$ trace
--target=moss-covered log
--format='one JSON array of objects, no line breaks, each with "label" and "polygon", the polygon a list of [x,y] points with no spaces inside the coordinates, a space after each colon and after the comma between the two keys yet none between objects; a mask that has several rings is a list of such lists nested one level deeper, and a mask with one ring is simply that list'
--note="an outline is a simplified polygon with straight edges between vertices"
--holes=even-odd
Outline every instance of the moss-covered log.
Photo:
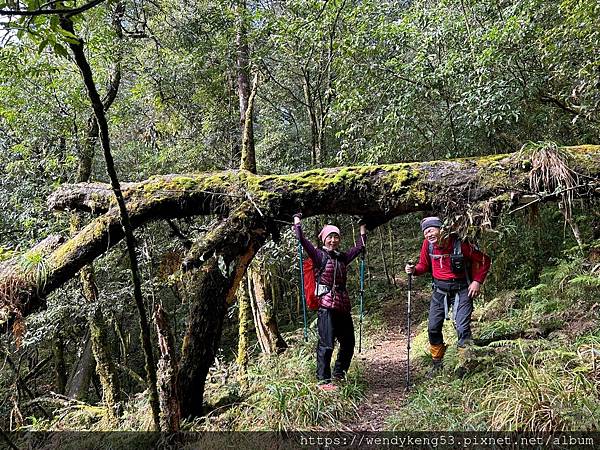
[{"label": "moss-covered log", "polygon": [[[132,225],[138,227],[147,221],[206,214],[226,216],[243,202],[252,205],[252,211],[247,213],[260,219],[269,231],[278,229],[272,219],[290,219],[293,213],[301,210],[305,216],[340,213],[368,216],[374,225],[407,212],[436,209],[442,212],[457,211],[465,212],[466,204],[470,209],[468,216],[475,224],[492,223],[502,207],[518,204],[522,198],[534,195],[534,201],[555,198],[560,190],[531,185],[532,173],[539,171],[530,152],[443,161],[320,169],[289,175],[253,175],[246,171],[233,171],[186,175],[157,176],[142,182],[124,185],[124,194]],[[79,269],[105,252],[124,238],[119,215],[108,185],[80,184],[60,188],[51,199],[52,207],[89,210],[103,213],[71,239],[46,255],[43,262],[45,276],[41,279],[23,273],[18,260],[7,261],[0,267],[0,323],[22,316],[44,305],[43,300],[46,295],[74,276]],[[565,188],[577,196],[600,196],[600,146],[580,146],[559,149],[573,172],[581,175],[576,185]],[[206,260],[209,255],[218,253],[224,242],[214,238],[209,246],[203,245],[199,261]]]}]

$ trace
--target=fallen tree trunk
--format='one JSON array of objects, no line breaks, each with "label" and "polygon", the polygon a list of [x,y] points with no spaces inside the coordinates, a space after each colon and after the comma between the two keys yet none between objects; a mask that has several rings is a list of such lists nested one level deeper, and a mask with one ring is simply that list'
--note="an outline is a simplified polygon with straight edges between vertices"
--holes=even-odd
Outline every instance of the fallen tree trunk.
[{"label": "fallen tree trunk", "polygon": [[[179,176],[173,175],[158,177],[125,186],[124,194],[133,227],[138,227],[147,221],[206,214],[221,216],[219,224],[192,246],[182,264],[183,280],[187,287],[190,309],[179,368],[179,388],[181,415],[185,417],[201,415],[206,375],[215,358],[227,304],[232,300],[247,266],[270,234],[277,235],[279,226],[275,220],[290,220],[292,214],[301,210],[305,216],[340,213],[361,215],[367,217],[369,229],[403,213],[433,209],[450,217],[459,217],[458,225],[492,226],[503,208],[519,209],[533,203],[559,198],[563,201],[577,197],[600,196],[600,146],[582,146],[563,149],[552,149],[565,170],[556,171],[538,161],[549,160],[531,152],[449,161],[326,169],[281,176],[257,176],[244,171]],[[106,185],[81,184],[62,187],[49,200],[54,209],[88,210],[101,215],[63,245],[56,238],[29,251],[28,261],[40,261],[25,272],[18,258],[0,265],[0,323],[7,324],[45,306],[44,297],[75,275],[77,271],[120,241],[123,235],[111,190]],[[570,175],[568,181],[555,174],[567,171]]]},{"label": "fallen tree trunk", "polygon": [[[301,210],[305,216],[340,213],[366,216],[371,219],[371,228],[396,216],[411,212],[436,209],[442,212],[461,211],[474,225],[493,224],[502,207],[518,204],[521,198],[533,198],[532,202],[558,198],[559,191],[530,187],[530,177],[537,170],[530,154],[516,153],[458,160],[320,169],[289,175],[254,175],[246,171],[158,176],[139,183],[123,184],[124,194],[133,228],[152,220],[212,214],[226,217],[243,202],[250,205],[247,214],[254,215],[270,233],[279,229],[273,219],[290,220],[292,214]],[[74,209],[91,211],[102,214],[65,243],[43,253],[44,279],[24,272],[18,260],[9,260],[0,265],[0,325],[45,306],[44,297],[70,279],[84,266],[118,243],[123,237],[119,214],[109,186],[95,183],[62,186],[48,202],[55,209]],[[578,185],[567,189],[575,196],[600,196],[600,146],[579,146],[560,149],[567,157],[570,169],[581,175]],[[186,261],[190,266],[222,251],[227,240],[216,238]]]}]

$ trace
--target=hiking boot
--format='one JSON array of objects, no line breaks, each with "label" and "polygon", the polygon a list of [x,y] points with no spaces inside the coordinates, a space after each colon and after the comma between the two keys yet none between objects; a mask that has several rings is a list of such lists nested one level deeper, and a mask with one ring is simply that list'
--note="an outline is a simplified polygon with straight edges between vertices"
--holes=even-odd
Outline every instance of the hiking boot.
[{"label": "hiking boot", "polygon": [[332,383],[322,383],[324,384],[319,384],[318,383],[317,388],[321,390],[321,391],[328,392],[336,391],[338,388],[339,387]]},{"label": "hiking boot", "polygon": [[429,370],[427,375],[429,379],[437,376],[440,375],[443,369],[443,360],[439,359],[440,360],[433,360],[432,362],[432,366]]}]

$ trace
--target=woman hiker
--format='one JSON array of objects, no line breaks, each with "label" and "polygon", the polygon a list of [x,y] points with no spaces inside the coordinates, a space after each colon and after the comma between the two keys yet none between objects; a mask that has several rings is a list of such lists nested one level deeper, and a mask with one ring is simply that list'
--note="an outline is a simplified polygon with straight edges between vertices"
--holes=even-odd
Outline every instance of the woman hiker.
[{"label": "woman hiker", "polygon": [[472,344],[471,319],[473,308],[473,299],[477,296],[490,268],[491,259],[472,245],[461,241],[452,235],[443,238],[441,233],[442,223],[439,217],[427,217],[421,221],[421,228],[425,238],[422,245],[419,260],[416,266],[408,263],[405,267],[406,273],[418,276],[428,272],[432,273],[434,287],[430,305],[428,324],[428,334],[433,365],[430,375],[436,375],[443,367],[443,358],[447,347],[443,340],[442,329],[445,318],[449,319],[449,310],[452,309],[458,338],[459,366],[458,370],[462,376],[465,370],[464,365],[468,345]]},{"label": "woman hiker", "polygon": [[[360,224],[360,236],[356,245],[347,252],[339,252],[340,238],[340,230],[335,226],[326,224],[318,235],[323,244],[322,248],[317,248],[304,237],[301,226],[301,215],[297,213],[294,217],[294,231],[302,246],[313,262],[315,274],[321,273],[317,280],[317,293],[319,297],[318,319],[317,323],[319,338],[317,346],[317,376],[319,388],[326,391],[336,390],[337,386],[331,381],[339,381],[344,379],[353,355],[355,342],[350,299],[346,288],[347,266],[352,261],[363,251],[366,241],[366,225]],[[335,338],[339,343],[340,347],[333,371],[333,379],[330,365],[334,346]]]}]

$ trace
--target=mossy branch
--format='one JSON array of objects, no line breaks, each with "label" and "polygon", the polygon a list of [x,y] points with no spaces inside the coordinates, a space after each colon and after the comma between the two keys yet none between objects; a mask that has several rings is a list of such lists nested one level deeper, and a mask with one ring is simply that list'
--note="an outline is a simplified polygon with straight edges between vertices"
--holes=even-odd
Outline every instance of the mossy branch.
[{"label": "mossy branch", "polygon": [[[243,170],[196,174],[156,176],[142,182],[124,185],[123,192],[132,225],[135,229],[148,221],[211,214],[227,217],[227,224],[210,243],[202,244],[200,255],[219,247],[219,253],[226,254],[224,239],[229,239],[228,233],[253,222],[272,224],[274,219],[289,220],[295,212],[302,211],[305,216],[324,214],[346,214],[366,216],[373,226],[408,212],[435,210],[446,215],[468,216],[470,223],[462,225],[490,226],[506,206],[518,205],[522,198],[535,194],[529,182],[532,166],[525,152],[455,160],[319,169],[288,175],[255,175]],[[79,209],[104,213],[46,257],[45,286],[21,286],[18,290],[1,288],[11,282],[11,264],[0,266],[0,321],[5,322],[16,315],[25,315],[42,306],[44,297],[76,274],[79,269],[104,253],[123,238],[118,209],[111,198],[112,192],[107,185],[93,183],[63,186],[52,197],[52,206],[57,209]],[[576,197],[600,197],[600,146],[578,146],[559,149],[569,155],[569,168],[580,175],[580,187],[572,194]]]}]

